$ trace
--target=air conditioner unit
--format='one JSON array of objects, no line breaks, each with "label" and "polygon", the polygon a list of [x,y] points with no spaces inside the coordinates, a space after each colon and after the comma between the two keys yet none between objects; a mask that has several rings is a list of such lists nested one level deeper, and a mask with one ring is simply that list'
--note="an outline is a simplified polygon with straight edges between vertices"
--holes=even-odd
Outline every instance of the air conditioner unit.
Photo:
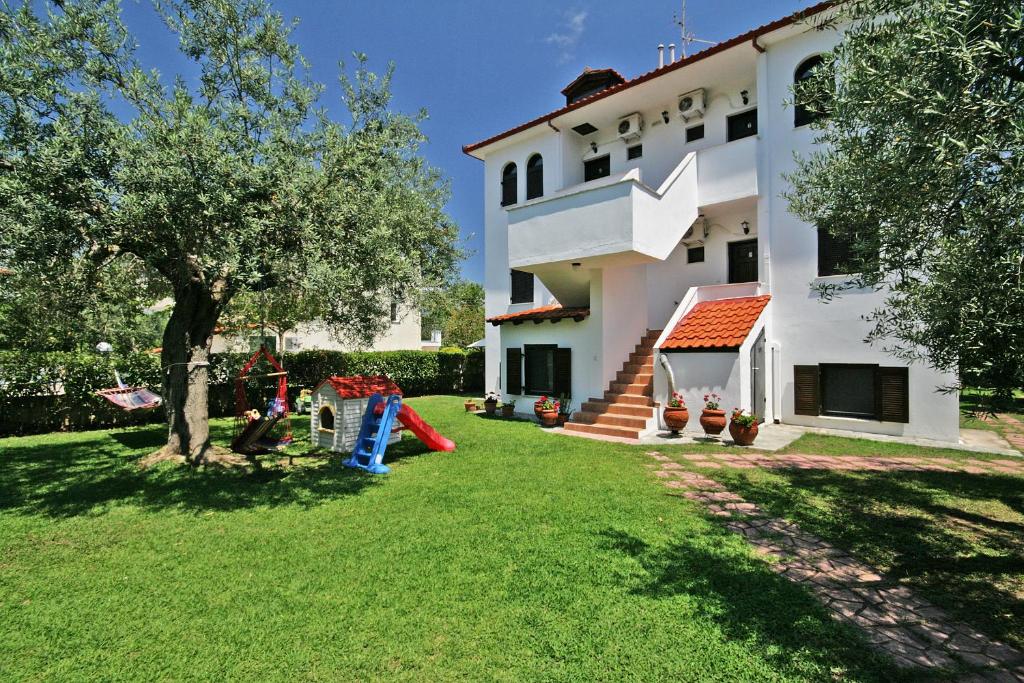
[{"label": "air conditioner unit", "polygon": [[705,109],[705,90],[701,88],[680,95],[678,99],[678,112],[681,118],[686,121],[703,117]]},{"label": "air conditioner unit", "polygon": [[618,137],[623,140],[632,140],[641,136],[643,127],[643,120],[640,113],[634,113],[620,119],[617,128]]}]

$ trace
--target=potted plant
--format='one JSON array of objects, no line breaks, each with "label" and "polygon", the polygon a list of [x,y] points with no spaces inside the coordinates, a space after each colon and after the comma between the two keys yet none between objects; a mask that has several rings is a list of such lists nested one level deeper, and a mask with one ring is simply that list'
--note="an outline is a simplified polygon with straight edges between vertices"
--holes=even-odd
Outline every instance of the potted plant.
[{"label": "potted plant", "polygon": [[496,392],[488,392],[485,397],[484,403],[484,407],[487,415],[495,415],[499,398]]},{"label": "potted plant", "polygon": [[570,417],[572,412],[571,405],[571,400],[563,396],[559,402],[558,400],[559,410],[557,420],[558,426],[564,426]]},{"label": "potted plant", "polygon": [[557,423],[560,406],[559,401],[551,399],[546,396],[542,396],[535,404],[535,411],[543,425],[547,427],[554,427]]},{"label": "potted plant", "polygon": [[501,406],[501,413],[502,417],[508,418],[514,416],[515,401],[510,401],[506,402],[503,402]]},{"label": "potted plant", "polygon": [[665,423],[671,431],[673,435],[677,435],[687,424],[689,417],[688,410],[681,394],[677,392],[673,392],[667,403],[666,407],[663,410],[663,418]]},{"label": "potted plant", "polygon": [[717,436],[723,431],[726,425],[725,412],[720,409],[721,396],[715,393],[704,394],[704,400],[705,404],[699,421],[706,434],[710,436]]},{"label": "potted plant", "polygon": [[465,399],[464,404],[464,408],[466,412],[474,412],[477,408],[476,403],[474,399]]},{"label": "potted plant", "polygon": [[729,431],[735,444],[742,446],[748,446],[752,445],[758,433],[758,420],[756,414],[748,413],[741,409],[737,408],[732,412],[729,427]]}]

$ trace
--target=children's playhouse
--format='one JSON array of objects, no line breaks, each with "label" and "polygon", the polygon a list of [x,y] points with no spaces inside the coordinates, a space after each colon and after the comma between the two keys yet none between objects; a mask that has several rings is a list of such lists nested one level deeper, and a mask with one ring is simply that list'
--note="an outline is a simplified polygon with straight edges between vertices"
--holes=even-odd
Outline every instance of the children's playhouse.
[{"label": "children's playhouse", "polygon": [[344,377],[332,376],[320,383],[313,392],[311,404],[311,437],[313,444],[336,452],[351,453],[344,465],[359,468],[377,474],[387,473],[390,468],[382,463],[387,446],[401,440],[401,430],[409,430],[431,450],[449,452],[455,450],[455,443],[440,434],[421,418],[412,407],[403,403],[401,389],[387,377]]},{"label": "children's playhouse", "polygon": [[[353,451],[370,397],[377,392],[383,396],[402,395],[401,389],[391,380],[383,376],[367,377],[363,376],[347,377],[332,376],[323,381],[314,389],[310,408],[311,416],[311,440],[313,445],[337,452],[347,453]],[[395,431],[388,439],[388,444],[397,443],[401,438],[401,432]]]}]

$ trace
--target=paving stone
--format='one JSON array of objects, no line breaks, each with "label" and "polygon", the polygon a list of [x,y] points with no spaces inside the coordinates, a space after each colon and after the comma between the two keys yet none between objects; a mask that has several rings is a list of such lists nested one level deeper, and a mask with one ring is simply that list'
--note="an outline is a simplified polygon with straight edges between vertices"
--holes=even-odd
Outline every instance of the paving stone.
[{"label": "paving stone", "polygon": [[683,466],[681,464],[674,462],[666,462],[662,464],[662,469],[669,470],[682,470]]}]

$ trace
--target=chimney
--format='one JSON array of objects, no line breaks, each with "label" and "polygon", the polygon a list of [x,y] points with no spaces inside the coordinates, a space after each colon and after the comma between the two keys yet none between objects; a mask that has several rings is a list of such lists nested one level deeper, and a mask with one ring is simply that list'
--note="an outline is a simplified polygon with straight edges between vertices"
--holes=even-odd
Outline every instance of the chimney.
[{"label": "chimney", "polygon": [[669,63],[673,63],[676,61],[675,52],[676,45],[672,42],[669,46]]},{"label": "chimney", "polygon": [[658,68],[664,67],[664,44],[660,44],[657,46],[658,52]]}]

